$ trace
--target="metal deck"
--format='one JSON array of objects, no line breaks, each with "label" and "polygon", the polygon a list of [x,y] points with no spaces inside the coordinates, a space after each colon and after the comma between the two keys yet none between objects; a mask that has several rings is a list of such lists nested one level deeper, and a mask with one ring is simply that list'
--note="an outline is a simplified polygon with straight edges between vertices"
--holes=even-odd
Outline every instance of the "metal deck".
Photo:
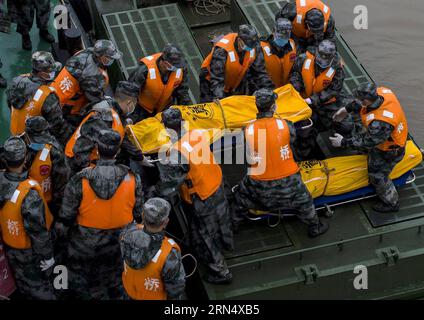
[{"label": "metal deck", "polygon": [[[270,34],[275,23],[274,16],[285,1],[271,0],[235,0],[233,3],[235,13],[238,6],[241,14],[245,16],[248,22],[256,27],[260,35],[264,36]],[[346,75],[344,88],[349,94],[356,88],[358,84],[371,80],[371,78],[362,65],[358,62],[356,57],[347,45],[342,36],[337,32],[337,45],[338,51],[345,62],[345,69]],[[236,25],[240,20],[240,14],[234,13],[233,17],[233,21]]]},{"label": "metal deck", "polygon": [[203,58],[179,9],[178,5],[174,4],[140,9],[113,13],[103,15],[103,21],[112,41],[116,43],[120,51],[123,51],[123,57],[120,61],[120,66],[125,78],[137,67],[139,58],[141,58],[161,51],[166,43],[172,42],[178,45],[183,52],[187,61],[190,81],[190,96],[193,102],[198,101],[199,87],[198,74]]}]

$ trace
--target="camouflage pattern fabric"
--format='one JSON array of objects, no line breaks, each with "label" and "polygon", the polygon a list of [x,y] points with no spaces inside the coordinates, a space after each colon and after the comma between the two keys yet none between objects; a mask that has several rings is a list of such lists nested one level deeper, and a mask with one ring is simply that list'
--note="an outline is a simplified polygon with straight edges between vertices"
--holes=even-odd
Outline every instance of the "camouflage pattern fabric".
[{"label": "camouflage pattern fabric", "polygon": [[14,5],[16,6],[17,32],[23,34],[28,34],[32,27],[34,18],[34,14],[36,13],[36,19],[37,27],[41,30],[47,30],[49,21],[51,5],[49,0],[17,0]]}]

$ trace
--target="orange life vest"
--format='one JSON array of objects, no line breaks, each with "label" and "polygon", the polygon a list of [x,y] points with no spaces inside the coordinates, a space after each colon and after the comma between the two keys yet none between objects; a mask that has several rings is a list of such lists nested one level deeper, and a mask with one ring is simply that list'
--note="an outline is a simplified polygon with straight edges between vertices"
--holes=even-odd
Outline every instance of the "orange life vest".
[{"label": "orange life vest", "polygon": [[27,179],[19,184],[11,199],[6,201],[2,208],[0,208],[0,224],[2,232],[2,236],[5,243],[9,246],[16,249],[27,249],[31,248],[31,241],[25,230],[22,217],[21,208],[23,201],[31,189],[36,190],[44,202],[45,218],[47,229],[50,229],[53,219],[43,195],[42,191],[38,183],[31,179]]},{"label": "orange life vest", "polygon": [[35,93],[31,100],[27,101],[24,106],[20,109],[14,108],[12,105],[11,110],[10,127],[10,131],[12,135],[19,135],[24,132],[26,127],[25,123],[28,118],[42,115],[42,108],[46,99],[51,93],[55,92],[55,89],[46,85],[41,85]]},{"label": "orange life vest", "polygon": [[296,59],[296,46],[294,40],[290,39],[290,43],[293,51],[288,52],[281,58],[271,52],[271,46],[269,43],[262,41],[261,46],[263,51],[265,62],[267,72],[277,89],[289,82],[289,77],[293,66]]},{"label": "orange life vest", "polygon": [[139,95],[138,102],[140,106],[141,106],[150,113],[157,113],[162,111],[165,107],[171,103],[173,91],[178,87],[179,87],[182,82],[184,74],[182,67],[171,73],[166,84],[162,83],[161,75],[157,63],[158,58],[162,56],[162,53],[157,53],[139,60],[148,67],[148,73],[145,84]]},{"label": "orange life vest", "polygon": [[179,246],[171,238],[164,237],[161,247],[157,253],[149,263],[144,268],[136,270],[128,266],[124,260],[124,270],[122,277],[123,285],[129,297],[136,300],[167,300],[167,294],[161,274],[166,260],[172,249],[175,249],[181,251]]},{"label": "orange life vest", "polygon": [[[80,136],[80,132],[82,127],[97,111],[91,111],[83,120],[77,129],[71,137],[67,143],[65,147],[65,154],[69,159],[74,157],[73,147],[74,148],[76,142]],[[123,140],[125,133],[125,129],[122,123],[118,114],[115,110],[111,109],[113,120],[112,125],[112,129],[118,132],[121,137],[121,141]],[[98,159],[98,154],[97,149],[94,149],[90,157],[90,160],[93,161]]]},{"label": "orange life vest", "polygon": [[210,65],[212,61],[213,53],[215,47],[219,47],[224,49],[227,53],[225,76],[224,85],[225,85],[224,90],[227,94],[231,92],[238,87],[247,73],[247,72],[250,67],[254,62],[256,58],[256,50],[252,49],[250,52],[246,52],[243,60],[243,64],[240,64],[238,54],[235,47],[236,46],[235,41],[237,37],[237,33],[230,33],[225,36],[216,43],[211,53],[207,56],[202,64],[201,68],[206,68],[209,72],[205,79],[210,80]]},{"label": "orange life vest", "polygon": [[263,118],[255,121],[245,128],[245,136],[250,152],[257,163],[250,166],[250,177],[255,180],[267,181],[268,180],[275,180],[287,177],[298,172],[299,168],[293,157],[293,153],[290,144],[290,131],[286,121],[282,119],[270,118]]},{"label": "orange life vest", "polygon": [[51,178],[52,168],[52,164],[50,152],[52,146],[49,144],[45,144],[44,148],[37,152],[31,166],[29,170],[29,177],[37,181],[41,188],[44,195],[46,201],[49,202],[52,200],[52,183]]},{"label": "orange life vest", "polygon": [[[81,110],[88,102],[87,98],[80,88],[78,80],[70,73],[66,67],[64,67],[57,76],[55,80],[52,82],[51,86],[55,88],[62,108],[66,105],[71,107],[70,113],[74,115],[79,115]],[[99,70],[102,74],[104,78],[105,82],[104,89],[109,85],[109,78],[107,70],[100,68]]]},{"label": "orange life vest", "polygon": [[191,198],[191,194],[197,194],[201,200],[205,200],[216,192],[222,183],[222,171],[220,166],[216,162],[213,154],[210,149],[210,143],[204,132],[200,130],[193,130],[186,133],[173,147],[181,153],[189,163],[189,171],[186,178],[186,182],[182,186],[180,192],[184,201],[188,203],[192,203]]},{"label": "orange life vest", "polygon": [[296,4],[297,14],[292,24],[293,28],[292,32],[299,38],[305,39],[310,37],[311,33],[307,28],[305,24],[305,19],[306,15],[310,10],[314,9],[318,9],[323,13],[324,17],[324,31],[326,33],[331,14],[331,9],[320,0],[296,0]]},{"label": "orange life vest", "polygon": [[91,187],[88,179],[84,178],[82,180],[82,200],[80,204],[79,211],[77,218],[77,223],[82,226],[91,228],[102,229],[117,229],[125,226],[133,221],[133,210],[136,201],[135,190],[136,187],[135,178],[132,174],[128,173],[116,191],[112,198],[107,200],[98,198],[96,194]]},{"label": "orange life vest", "polygon": [[376,147],[383,151],[387,151],[394,147],[404,147],[406,143],[408,135],[408,125],[407,120],[399,101],[393,92],[389,89],[380,86],[377,91],[379,96],[383,96],[384,100],[383,104],[377,109],[367,113],[366,111],[366,107],[363,107],[360,112],[362,122],[367,129],[369,124],[375,120],[382,121],[391,124],[394,128],[391,135],[391,140],[388,140]]},{"label": "orange life vest", "polygon": [[[331,65],[325,70],[317,77],[315,77],[315,56],[308,51],[307,50],[305,62],[302,67],[302,75],[305,89],[302,93],[302,97],[308,98],[314,93],[319,93],[327,88],[331,83],[336,73],[336,71]],[[326,104],[331,103],[337,101],[334,97],[327,101]]]}]

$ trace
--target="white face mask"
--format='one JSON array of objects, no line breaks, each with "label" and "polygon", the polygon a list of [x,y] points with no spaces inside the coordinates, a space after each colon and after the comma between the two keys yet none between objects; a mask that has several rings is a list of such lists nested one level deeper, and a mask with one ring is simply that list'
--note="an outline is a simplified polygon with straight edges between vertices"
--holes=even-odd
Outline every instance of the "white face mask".
[{"label": "white face mask", "polygon": [[48,73],[44,72],[43,71],[40,75],[40,78],[44,79],[42,80],[50,81],[55,79],[56,73],[55,71],[52,71]]}]

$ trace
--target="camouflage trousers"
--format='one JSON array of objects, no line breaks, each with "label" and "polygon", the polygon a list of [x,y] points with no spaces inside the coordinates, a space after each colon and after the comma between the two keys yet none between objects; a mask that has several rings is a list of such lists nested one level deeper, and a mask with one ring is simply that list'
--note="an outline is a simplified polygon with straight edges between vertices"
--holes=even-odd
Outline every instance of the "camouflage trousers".
[{"label": "camouflage trousers", "polygon": [[308,225],[318,224],[319,220],[313,203],[313,199],[302,180],[299,172],[288,177],[277,180],[269,181],[261,181],[252,179],[250,176],[246,176],[240,184],[234,195],[235,204],[234,205],[234,224],[236,225],[242,221],[246,215],[249,209],[253,209],[265,211],[270,211],[282,209],[293,209],[297,211],[298,216],[301,221]]},{"label": "camouflage trousers", "polygon": [[312,118],[314,122],[314,126],[318,132],[330,130],[334,130],[348,138],[354,126],[354,122],[352,117],[350,114],[341,122],[334,122],[332,118],[335,113],[341,108],[344,107],[338,102],[333,103],[325,104],[319,106],[313,110],[313,114]]},{"label": "camouflage trousers", "polygon": [[401,148],[388,151],[381,151],[377,148],[373,148],[368,155],[368,171],[370,184],[374,186],[377,194],[381,200],[385,203],[393,206],[397,204],[399,199],[397,191],[389,176],[395,165],[402,160],[405,154],[405,148]]},{"label": "camouflage trousers", "polygon": [[17,11],[17,32],[23,34],[28,34],[32,27],[34,18],[34,14],[36,13],[36,19],[37,27],[41,30],[47,29],[49,21],[51,4],[50,6],[50,0],[16,0],[16,3],[15,3]]},{"label": "camouflage trousers", "polygon": [[40,263],[39,259],[35,257],[31,249],[14,249],[6,246],[6,255],[14,276],[17,288],[21,297],[27,300],[56,300],[56,297],[53,286],[52,268],[44,272],[40,268]]},{"label": "camouflage trousers", "polygon": [[224,275],[229,271],[223,254],[223,250],[232,251],[234,247],[233,242],[233,234],[231,226],[231,222],[229,206],[225,196],[223,186],[221,186],[215,193],[206,200],[202,200],[196,195],[192,196],[193,203],[191,207],[191,211],[189,217],[189,229],[190,245],[196,257],[203,264],[207,267],[210,273],[218,275]]}]

